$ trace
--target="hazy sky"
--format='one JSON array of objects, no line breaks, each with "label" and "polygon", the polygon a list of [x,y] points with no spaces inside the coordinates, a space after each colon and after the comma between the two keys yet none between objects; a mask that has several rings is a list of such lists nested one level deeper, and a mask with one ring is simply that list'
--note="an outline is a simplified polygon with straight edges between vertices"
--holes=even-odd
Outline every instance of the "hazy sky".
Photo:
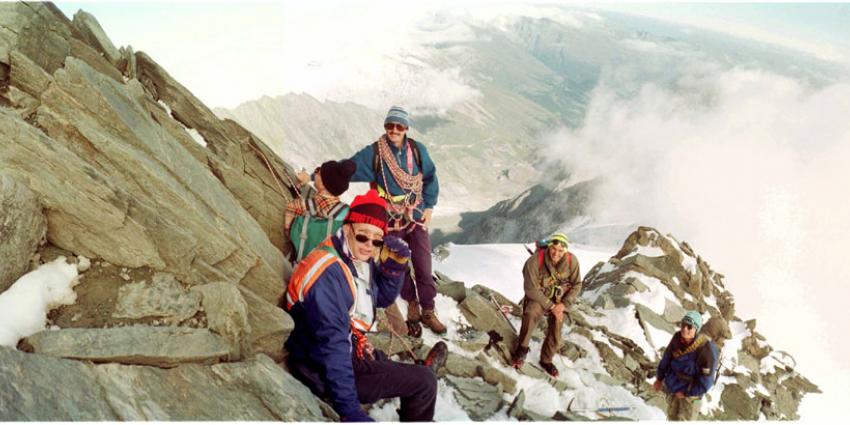
[{"label": "hazy sky", "polygon": [[[56,2],[60,9],[70,18],[80,8],[94,15],[117,47],[128,44],[147,53],[210,107],[231,107],[264,95],[275,96],[291,91],[316,91],[320,97],[324,88],[312,83],[310,63],[315,58],[338,59],[336,70],[320,76],[325,80],[347,70],[341,57],[358,55],[362,58],[391,54],[392,50],[412,41],[404,31],[393,31],[392,27],[405,28],[419,16],[432,13],[435,8],[431,2],[424,6],[419,1],[325,1],[291,2],[250,0],[246,1],[126,2]],[[811,53],[823,58],[850,64],[850,26],[843,24],[850,19],[850,4],[651,4],[625,3],[605,5],[572,3],[579,7],[612,10],[660,18],[783,45]],[[493,2],[467,1],[471,15],[489,14],[494,9]],[[503,9],[516,3],[499,2],[497,7]],[[443,2],[457,6],[459,2]]]},{"label": "hazy sky", "polygon": [[185,86],[210,107],[234,107],[243,102],[256,99],[262,96],[283,94],[284,79],[282,47],[284,43],[282,18],[285,14],[282,2],[248,0],[237,2],[56,2],[57,6],[71,19],[79,8],[93,14],[116,46],[132,45],[134,50],[146,52],[178,81]]}]

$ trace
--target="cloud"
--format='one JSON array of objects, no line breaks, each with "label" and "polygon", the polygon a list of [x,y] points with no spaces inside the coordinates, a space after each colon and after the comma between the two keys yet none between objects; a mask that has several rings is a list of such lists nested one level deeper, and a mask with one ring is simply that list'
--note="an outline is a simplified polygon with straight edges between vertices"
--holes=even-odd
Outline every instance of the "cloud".
[{"label": "cloud", "polygon": [[596,14],[566,10],[558,6],[494,4],[483,2],[468,2],[458,5],[442,2],[422,4],[389,2],[367,3],[362,2],[309,4],[293,3],[285,4],[283,54],[286,92],[307,93],[321,100],[348,101],[382,110],[393,104],[400,104],[419,112],[441,113],[465,102],[472,102],[481,94],[461,69],[471,58],[471,51],[463,47],[463,43],[485,40],[479,28],[507,28],[522,17],[547,18],[579,29],[586,22],[599,22],[602,18]]},{"label": "cloud", "polygon": [[816,382],[844,386],[831,378],[850,355],[850,345],[838,336],[846,333],[846,304],[850,294],[850,271],[844,250],[850,241],[848,186],[850,174],[850,83],[845,82],[814,88],[795,80],[762,71],[735,69],[720,72],[710,66],[679,78],[674,88],[645,84],[634,98],[622,98],[605,82],[593,92],[584,127],[562,130],[549,140],[550,153],[567,159],[577,181],[600,175],[610,176],[592,208],[600,221],[631,221],[653,226],[687,241],[718,271],[726,275],[726,284],[737,297],[739,316],[759,318],[758,326],[775,348],[786,350],[797,356],[801,371],[813,373]]}]

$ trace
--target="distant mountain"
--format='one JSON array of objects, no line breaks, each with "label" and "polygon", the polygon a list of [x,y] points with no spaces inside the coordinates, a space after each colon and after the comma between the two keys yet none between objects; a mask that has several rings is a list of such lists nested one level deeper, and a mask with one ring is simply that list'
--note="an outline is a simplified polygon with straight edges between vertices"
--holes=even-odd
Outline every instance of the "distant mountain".
[{"label": "distant mountain", "polygon": [[[539,183],[551,180],[552,170],[562,170],[564,166],[554,161],[548,137],[561,127],[574,128],[582,127],[594,90],[602,84],[624,97],[634,96],[647,82],[677,91],[683,76],[698,69],[708,73],[737,67],[762,69],[823,85],[846,72],[838,66],[782,48],[646,18],[607,12],[589,13],[555,7],[563,13],[547,18],[508,16],[488,21],[459,18],[428,27],[431,35],[456,33],[460,27],[472,35],[466,39],[422,44],[429,54],[387,58],[388,68],[399,70],[398,85],[433,71],[452,71],[475,93],[440,111],[406,104],[413,112],[412,136],[425,142],[435,159],[441,184],[440,206],[452,211],[482,211],[502,200],[513,198]],[[218,116],[231,118],[260,136],[280,155],[297,166],[310,167],[327,159],[347,157],[382,134],[381,121],[389,104],[377,109],[349,102],[316,99],[307,94],[290,94],[248,102],[232,110],[215,109]],[[448,93],[416,93],[418,97],[452,96]],[[380,92],[375,98],[393,99],[393,92]],[[399,96],[412,96],[400,89]]]}]

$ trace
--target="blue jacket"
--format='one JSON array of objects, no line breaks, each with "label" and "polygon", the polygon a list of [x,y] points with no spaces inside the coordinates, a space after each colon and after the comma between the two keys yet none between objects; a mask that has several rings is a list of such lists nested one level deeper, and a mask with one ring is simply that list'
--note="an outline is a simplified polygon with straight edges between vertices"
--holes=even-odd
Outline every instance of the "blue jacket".
[{"label": "blue jacket", "polygon": [[[657,378],[663,381],[666,388],[672,393],[681,392],[690,397],[699,397],[706,393],[713,385],[717,363],[718,353],[717,348],[713,341],[700,334],[690,347],[683,347],[680,336],[680,332],[676,332],[667,347],[657,369]],[[700,339],[705,342],[700,344]]]},{"label": "blue jacket", "polygon": [[[350,326],[349,311],[354,301],[349,285],[339,263],[334,263],[324,270],[304,296],[303,301],[295,303],[289,311],[296,325],[285,345],[289,355],[289,361],[303,363],[320,372],[324,387],[331,398],[334,408],[340,416],[349,416],[361,410],[356,389],[352,363],[353,347]],[[400,277],[395,279],[385,276],[378,265],[372,260],[371,265],[372,291],[372,300],[375,307],[383,308],[392,304],[398,296],[403,279]],[[331,237],[334,248],[354,276],[358,275],[352,262],[343,252],[342,231]]]},{"label": "blue jacket", "polygon": [[[438,199],[439,187],[435,166],[425,146],[421,142],[416,142],[419,150],[422,164],[422,170],[420,170],[415,160],[413,160],[413,175],[423,174],[423,185],[422,202],[414,213],[414,220],[421,220],[422,214],[421,210],[432,208],[436,205]],[[371,143],[356,153],[351,159],[357,166],[356,171],[351,180],[355,182],[361,182],[376,183],[382,187],[384,186],[383,176],[375,174],[374,165],[374,143]],[[407,158],[407,145],[409,140],[406,135],[401,148],[396,148],[391,142],[389,144],[397,162],[402,168],[406,170]],[[384,188],[393,196],[404,194],[400,187],[391,174],[387,165],[384,163],[383,167],[389,188]]]}]

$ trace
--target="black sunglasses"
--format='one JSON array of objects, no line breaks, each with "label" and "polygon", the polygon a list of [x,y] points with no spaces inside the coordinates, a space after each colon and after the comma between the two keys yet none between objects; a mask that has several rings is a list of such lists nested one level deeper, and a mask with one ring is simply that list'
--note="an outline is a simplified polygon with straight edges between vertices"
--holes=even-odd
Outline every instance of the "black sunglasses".
[{"label": "black sunglasses", "polygon": [[682,322],[681,327],[689,330],[694,328],[694,326],[689,323],[683,323]]},{"label": "black sunglasses", "polygon": [[370,241],[373,246],[379,248],[383,246],[384,245],[384,241],[380,239],[371,239],[366,236],[362,234],[355,234],[355,238],[358,242],[362,243],[366,243]]},{"label": "black sunglasses", "polygon": [[385,123],[384,126],[385,130],[392,130],[394,127],[396,131],[401,132],[406,131],[407,127],[401,124],[395,123]]}]

